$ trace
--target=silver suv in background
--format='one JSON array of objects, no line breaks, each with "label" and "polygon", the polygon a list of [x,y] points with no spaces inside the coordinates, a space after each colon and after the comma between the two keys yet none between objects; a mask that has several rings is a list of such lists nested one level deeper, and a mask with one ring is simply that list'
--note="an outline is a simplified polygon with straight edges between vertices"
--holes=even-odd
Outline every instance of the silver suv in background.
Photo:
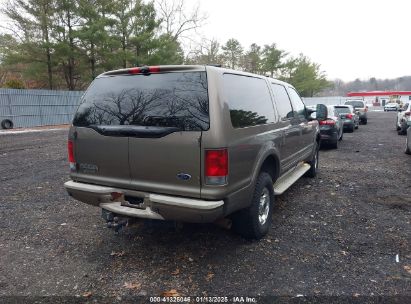
[{"label": "silver suv in background", "polygon": [[[311,177],[316,176],[319,160],[320,133],[318,120],[327,119],[327,107],[319,104],[315,110],[307,110],[299,95],[290,84],[258,75],[210,66],[161,66],[157,67],[140,67],[107,72],[97,77],[83,96],[69,132],[68,145],[71,180],[65,183],[68,194],[80,201],[102,208],[104,218],[110,227],[118,228],[131,218],[142,218],[191,222],[212,222],[229,216],[235,230],[245,237],[259,239],[265,235],[271,225],[275,195],[281,194],[304,174]],[[309,118],[313,111],[317,111],[317,120]]]},{"label": "silver suv in background", "polygon": [[349,132],[354,132],[355,129],[358,129],[359,125],[359,116],[352,106],[350,105],[337,105],[335,106],[334,107],[336,112],[338,113],[341,118],[343,122],[343,129]]},{"label": "silver suv in background", "polygon": [[351,105],[357,113],[359,117],[359,122],[362,124],[366,125],[368,121],[368,117],[367,114],[368,110],[368,106],[366,105],[365,101],[359,100],[350,100],[345,102],[345,105]]}]

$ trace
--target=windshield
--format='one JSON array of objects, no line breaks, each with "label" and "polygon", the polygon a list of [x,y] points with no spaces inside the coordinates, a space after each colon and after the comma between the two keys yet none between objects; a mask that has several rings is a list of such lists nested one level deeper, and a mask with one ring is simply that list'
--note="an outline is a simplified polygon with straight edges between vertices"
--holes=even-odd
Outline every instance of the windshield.
[{"label": "windshield", "polygon": [[209,129],[209,123],[207,81],[205,72],[186,72],[182,73],[171,73],[144,75],[124,75],[98,78],[92,84],[84,96],[81,104],[73,120],[73,125],[85,127],[89,126],[110,125],[114,126],[121,125],[176,127],[185,131],[199,131]]},{"label": "windshield", "polygon": [[362,108],[364,107],[364,103],[361,101],[349,101],[344,103],[347,105],[350,105],[354,107],[355,108]]}]

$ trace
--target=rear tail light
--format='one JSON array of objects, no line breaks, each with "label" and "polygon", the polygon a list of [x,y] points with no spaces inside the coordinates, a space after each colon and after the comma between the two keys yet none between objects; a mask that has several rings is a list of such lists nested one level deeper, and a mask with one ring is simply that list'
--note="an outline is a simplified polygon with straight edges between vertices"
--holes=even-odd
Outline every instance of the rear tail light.
[{"label": "rear tail light", "polygon": [[320,121],[319,124],[322,125],[326,125],[330,126],[335,125],[336,122],[335,121],[331,119],[326,119],[328,120]]},{"label": "rear tail light", "polygon": [[405,112],[404,115],[406,116],[410,116],[411,114],[411,112]]},{"label": "rear tail light", "polygon": [[67,145],[68,151],[68,157],[70,168],[71,171],[75,171],[76,166],[74,154],[74,146],[73,141],[69,140],[68,141]]},{"label": "rear tail light", "polygon": [[157,66],[152,66],[148,67],[136,67],[128,69],[128,73],[131,74],[145,74],[158,73],[160,72],[160,68]]},{"label": "rear tail light", "polygon": [[366,113],[368,110],[368,106],[366,106],[364,110]]},{"label": "rear tail light", "polygon": [[349,113],[350,114],[346,114],[346,118],[351,119],[353,118],[353,114]]},{"label": "rear tail light", "polygon": [[222,185],[227,183],[228,173],[228,149],[217,149],[213,150],[205,150],[205,183],[211,185]]}]

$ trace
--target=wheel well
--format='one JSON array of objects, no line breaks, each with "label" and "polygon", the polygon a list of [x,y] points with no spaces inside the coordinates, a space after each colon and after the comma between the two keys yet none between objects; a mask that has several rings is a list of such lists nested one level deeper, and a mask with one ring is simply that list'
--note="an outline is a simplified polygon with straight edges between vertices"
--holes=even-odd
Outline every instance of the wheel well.
[{"label": "wheel well", "polygon": [[261,171],[267,172],[271,177],[274,182],[277,178],[279,174],[279,161],[273,156],[268,156],[263,163],[260,170]]}]

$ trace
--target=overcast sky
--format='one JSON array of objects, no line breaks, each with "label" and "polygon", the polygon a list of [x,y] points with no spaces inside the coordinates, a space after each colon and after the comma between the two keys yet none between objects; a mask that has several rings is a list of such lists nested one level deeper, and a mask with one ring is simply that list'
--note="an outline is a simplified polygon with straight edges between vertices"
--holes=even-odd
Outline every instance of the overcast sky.
[{"label": "overcast sky", "polygon": [[[348,81],[356,78],[367,79],[371,77],[382,78],[395,78],[411,74],[411,0],[342,0],[338,1],[328,0],[240,0],[199,0],[202,11],[207,13],[209,17],[207,23],[201,31],[207,38],[215,38],[222,44],[230,38],[237,38],[246,49],[254,42],[260,45],[275,43],[281,48],[296,56],[302,52],[320,65],[330,79],[338,78]],[[186,4],[194,4],[197,0],[186,0]],[[0,0],[0,6],[4,5],[5,0]],[[5,21],[0,16],[0,23]]]},{"label": "overcast sky", "polygon": [[303,53],[319,64],[330,79],[339,78],[346,80],[353,80],[358,77],[364,79],[372,77],[381,78],[395,78],[411,74],[411,0],[342,0],[338,1],[326,0],[286,0],[280,1],[270,0],[250,0],[246,1],[232,0],[200,0],[201,9],[209,14],[207,24],[202,30],[206,36],[215,38],[222,43],[232,37],[237,38],[245,48],[255,41],[258,45],[269,44],[275,42],[281,48],[295,55]]}]

